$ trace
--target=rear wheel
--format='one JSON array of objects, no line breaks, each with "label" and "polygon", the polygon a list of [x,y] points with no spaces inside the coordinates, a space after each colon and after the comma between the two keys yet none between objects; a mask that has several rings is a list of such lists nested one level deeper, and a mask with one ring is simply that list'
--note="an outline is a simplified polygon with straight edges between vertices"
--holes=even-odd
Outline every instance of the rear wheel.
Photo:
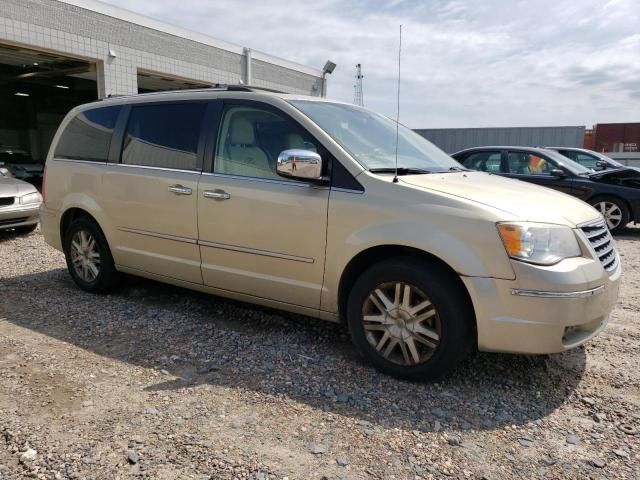
[{"label": "rear wheel", "polygon": [[473,315],[468,299],[451,273],[443,269],[413,259],[399,258],[386,261],[374,266],[361,275],[355,283],[349,297],[347,311],[347,318],[352,339],[358,351],[378,369],[385,373],[408,380],[423,380],[437,378],[454,368],[467,352],[472,336],[471,324]]},{"label": "rear wheel", "polygon": [[617,233],[629,223],[630,219],[630,215],[629,210],[624,201],[614,197],[599,197],[590,201],[590,204],[602,214],[606,222],[608,229],[613,233]]},{"label": "rear wheel", "polygon": [[68,269],[74,281],[81,289],[93,293],[105,293],[113,289],[119,280],[119,274],[116,269],[106,240],[101,230],[95,222],[85,217],[74,219],[66,232],[63,246]]}]

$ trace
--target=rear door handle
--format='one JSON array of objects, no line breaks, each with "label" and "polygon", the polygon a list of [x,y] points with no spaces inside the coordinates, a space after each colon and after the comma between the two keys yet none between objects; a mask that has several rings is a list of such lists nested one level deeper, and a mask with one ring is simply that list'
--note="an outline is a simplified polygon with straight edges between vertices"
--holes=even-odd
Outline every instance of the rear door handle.
[{"label": "rear door handle", "polygon": [[210,198],[218,200],[226,200],[231,198],[230,194],[221,190],[209,191],[208,190],[203,192],[203,196],[206,198]]},{"label": "rear door handle", "polygon": [[176,195],[191,195],[192,193],[192,189],[178,184],[179,185],[173,185],[168,187],[168,191],[173,193]]}]

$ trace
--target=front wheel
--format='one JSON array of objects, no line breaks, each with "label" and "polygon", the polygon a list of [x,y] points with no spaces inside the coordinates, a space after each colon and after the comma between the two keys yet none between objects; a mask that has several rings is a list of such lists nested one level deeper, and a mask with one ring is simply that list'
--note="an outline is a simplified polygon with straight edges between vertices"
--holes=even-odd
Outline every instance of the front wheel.
[{"label": "front wheel", "polygon": [[95,222],[85,217],[81,217],[73,221],[65,233],[63,247],[69,272],[75,282],[81,289],[93,293],[106,293],[115,287],[119,278],[119,274],[116,269],[105,237],[101,230]]},{"label": "front wheel", "polygon": [[630,219],[629,209],[623,201],[614,197],[599,197],[588,202],[601,213],[605,220],[608,228],[611,233],[617,233],[626,226]]},{"label": "front wheel", "polygon": [[353,343],[358,351],[379,370],[396,377],[411,380],[425,380],[440,377],[455,367],[468,351],[472,337],[473,312],[463,286],[446,270],[415,259],[399,258],[378,263],[362,274],[355,283],[349,296],[347,308],[347,318]]}]

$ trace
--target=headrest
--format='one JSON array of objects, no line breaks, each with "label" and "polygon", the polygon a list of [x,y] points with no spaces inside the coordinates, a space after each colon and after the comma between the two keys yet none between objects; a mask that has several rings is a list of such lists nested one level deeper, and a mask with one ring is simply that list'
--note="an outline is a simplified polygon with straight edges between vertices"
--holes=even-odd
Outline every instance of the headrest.
[{"label": "headrest", "polygon": [[230,128],[230,143],[232,144],[253,145],[255,141],[255,134],[253,126],[249,120],[242,116],[234,115],[231,121]]}]

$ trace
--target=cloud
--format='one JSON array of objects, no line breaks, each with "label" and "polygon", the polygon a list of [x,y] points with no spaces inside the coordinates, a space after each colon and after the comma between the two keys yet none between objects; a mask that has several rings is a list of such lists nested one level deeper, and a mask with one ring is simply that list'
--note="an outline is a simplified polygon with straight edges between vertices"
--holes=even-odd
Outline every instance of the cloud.
[{"label": "cloud", "polygon": [[401,122],[416,128],[548,125],[590,125],[598,122],[639,121],[640,36],[637,32],[640,16],[636,0],[612,0],[603,5],[601,1],[545,0],[532,1],[488,0],[481,2],[453,0],[316,0],[312,2],[276,0],[183,0],[179,2],[164,0],[107,0],[112,3],[161,20],[308,65],[321,67],[328,58],[339,65],[330,79],[328,97],[352,102],[355,64],[362,63],[365,105],[389,116],[395,116],[398,33],[398,24],[403,25]]}]

